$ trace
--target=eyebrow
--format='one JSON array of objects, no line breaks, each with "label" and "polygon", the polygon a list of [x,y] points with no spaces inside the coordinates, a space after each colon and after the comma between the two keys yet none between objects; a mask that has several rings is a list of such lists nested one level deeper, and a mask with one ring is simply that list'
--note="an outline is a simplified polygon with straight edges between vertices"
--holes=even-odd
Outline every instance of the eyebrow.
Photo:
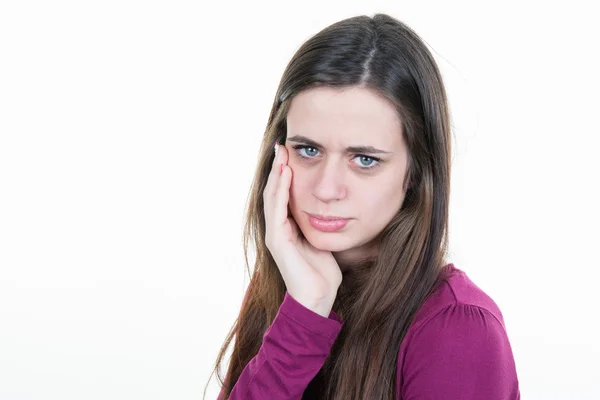
[{"label": "eyebrow", "polygon": [[[387,154],[391,154],[391,152],[384,151],[370,146],[350,146],[346,148],[346,152],[351,153]],[[315,141],[304,136],[300,135],[296,135],[286,139],[289,141],[306,144],[307,145],[318,148],[322,148],[325,147]]]}]

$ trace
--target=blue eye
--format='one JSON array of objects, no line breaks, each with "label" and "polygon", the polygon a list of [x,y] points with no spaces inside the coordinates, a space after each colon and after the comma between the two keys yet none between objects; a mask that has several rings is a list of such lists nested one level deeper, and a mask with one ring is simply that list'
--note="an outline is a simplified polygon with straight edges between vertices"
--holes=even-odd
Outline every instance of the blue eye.
[{"label": "blue eye", "polygon": [[[316,151],[314,152],[318,152],[316,148],[308,146],[296,146],[293,148],[297,149],[304,150],[310,149]],[[317,155],[315,154],[309,154],[305,156],[301,154],[303,157],[307,157],[311,158]]]},{"label": "blue eye", "polygon": [[[375,157],[369,156],[362,154],[356,154],[354,159],[359,159],[360,164],[356,164],[360,169],[365,170],[370,170],[375,168],[379,166],[381,159]],[[317,148],[311,146],[303,145],[294,145],[293,149],[297,150],[298,155],[303,159],[309,160],[316,157],[319,152]],[[363,163],[364,160],[367,163]]]},{"label": "blue eye", "polygon": [[[359,155],[355,158],[360,160],[361,165],[358,166],[369,168],[373,168],[371,167],[376,161],[376,159],[375,158],[363,155]],[[365,161],[363,160],[371,161],[371,163],[367,163],[368,165],[363,164],[362,161]]]}]

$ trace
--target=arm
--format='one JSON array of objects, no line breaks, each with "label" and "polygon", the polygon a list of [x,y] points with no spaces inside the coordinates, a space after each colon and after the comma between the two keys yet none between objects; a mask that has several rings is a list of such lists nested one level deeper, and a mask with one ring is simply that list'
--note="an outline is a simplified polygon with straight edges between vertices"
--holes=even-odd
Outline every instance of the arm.
[{"label": "arm", "polygon": [[[286,292],[284,299],[274,320],[263,336],[263,342],[256,356],[246,365],[234,387],[229,398],[231,400],[252,400],[256,399],[287,400],[299,400],[308,385],[322,367],[336,338],[341,330],[343,323],[332,310],[327,319],[302,305]],[[217,400],[224,399],[223,388]]]},{"label": "arm", "polygon": [[403,384],[401,390],[401,399],[408,400],[460,399],[465,400],[520,400],[517,374],[510,344],[503,324],[490,312],[480,307],[463,304],[455,304],[445,309],[421,326],[408,346],[403,371]]}]

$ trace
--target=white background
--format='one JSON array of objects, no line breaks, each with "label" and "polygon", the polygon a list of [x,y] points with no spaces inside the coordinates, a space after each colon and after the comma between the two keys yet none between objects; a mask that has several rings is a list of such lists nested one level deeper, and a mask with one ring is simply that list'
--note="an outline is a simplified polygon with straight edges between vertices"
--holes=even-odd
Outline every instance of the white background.
[{"label": "white background", "polygon": [[[287,62],[302,42],[330,23],[359,14],[388,13],[414,28],[431,47],[446,79],[455,130],[451,215],[451,260],[496,301],[503,313],[514,352],[523,399],[599,399],[600,395],[598,283],[598,184],[599,30],[592,2],[339,1],[263,2],[110,1],[3,1],[0,6],[0,399],[200,399],[218,351],[237,314],[247,284],[241,242],[243,214],[259,146],[279,79]],[[218,388],[214,377],[205,398],[216,399]]]}]

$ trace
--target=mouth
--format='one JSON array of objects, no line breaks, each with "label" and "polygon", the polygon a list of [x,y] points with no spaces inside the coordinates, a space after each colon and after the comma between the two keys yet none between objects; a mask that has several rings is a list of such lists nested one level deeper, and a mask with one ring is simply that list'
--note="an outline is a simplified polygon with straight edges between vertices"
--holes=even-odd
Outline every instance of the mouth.
[{"label": "mouth", "polygon": [[317,214],[313,214],[307,213],[309,216],[323,221],[334,221],[345,220],[349,220],[349,218],[340,217],[338,216],[328,216]]},{"label": "mouth", "polygon": [[312,227],[319,231],[326,232],[335,232],[340,230],[344,228],[348,223],[351,219],[335,216],[331,216],[315,215],[307,213],[309,216],[309,221]]}]

